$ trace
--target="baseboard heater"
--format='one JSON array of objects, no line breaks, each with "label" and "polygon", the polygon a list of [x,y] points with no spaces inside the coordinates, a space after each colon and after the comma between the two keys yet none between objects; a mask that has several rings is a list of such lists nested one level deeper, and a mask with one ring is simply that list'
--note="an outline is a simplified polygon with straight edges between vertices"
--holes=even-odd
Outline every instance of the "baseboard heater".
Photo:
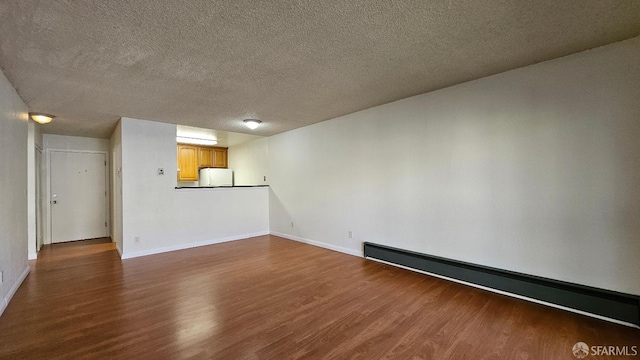
[{"label": "baseboard heater", "polygon": [[376,244],[364,242],[364,257],[397,265],[493,289],[600,316],[619,322],[640,326],[640,297],[632,295],[550,279],[463,262],[414,252]]}]

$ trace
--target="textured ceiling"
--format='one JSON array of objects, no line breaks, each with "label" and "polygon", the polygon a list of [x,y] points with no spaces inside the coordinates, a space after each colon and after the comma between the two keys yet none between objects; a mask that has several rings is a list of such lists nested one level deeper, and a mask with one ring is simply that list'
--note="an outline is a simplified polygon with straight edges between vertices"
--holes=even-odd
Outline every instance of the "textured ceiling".
[{"label": "textured ceiling", "polygon": [[[43,128],[43,132],[108,138],[118,118],[122,116],[262,135],[274,134],[407,97],[640,35],[640,0],[590,0],[488,1],[469,0],[429,1],[423,0],[279,1],[238,0],[228,1],[35,0],[1,0],[0,5],[0,67],[31,110],[55,114],[59,118]],[[261,118],[264,125],[252,133],[240,121],[247,117]]]}]

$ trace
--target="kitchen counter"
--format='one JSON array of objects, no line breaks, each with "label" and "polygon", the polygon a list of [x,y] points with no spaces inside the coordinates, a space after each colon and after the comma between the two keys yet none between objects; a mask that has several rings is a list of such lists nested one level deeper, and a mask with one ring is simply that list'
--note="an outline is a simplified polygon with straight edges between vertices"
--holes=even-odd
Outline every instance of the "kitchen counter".
[{"label": "kitchen counter", "polygon": [[175,187],[175,189],[213,189],[224,188],[228,189],[235,188],[250,188],[263,187],[267,187],[270,185],[238,185],[236,186],[199,186],[187,187],[189,186],[181,187]]}]

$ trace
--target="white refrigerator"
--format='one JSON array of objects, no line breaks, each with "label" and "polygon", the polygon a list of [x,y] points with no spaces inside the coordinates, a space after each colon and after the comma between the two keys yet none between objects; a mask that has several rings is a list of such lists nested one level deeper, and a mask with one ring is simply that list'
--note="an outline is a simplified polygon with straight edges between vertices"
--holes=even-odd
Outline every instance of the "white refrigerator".
[{"label": "white refrigerator", "polygon": [[233,172],[231,169],[211,168],[202,168],[199,172],[199,186],[233,186]]}]

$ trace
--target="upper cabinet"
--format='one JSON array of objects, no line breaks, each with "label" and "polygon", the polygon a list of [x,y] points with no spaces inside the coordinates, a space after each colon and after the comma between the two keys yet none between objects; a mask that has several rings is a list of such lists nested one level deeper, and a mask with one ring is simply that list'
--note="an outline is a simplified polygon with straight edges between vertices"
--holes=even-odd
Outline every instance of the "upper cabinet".
[{"label": "upper cabinet", "polygon": [[210,147],[206,147],[200,146],[199,148],[198,157],[198,161],[199,167],[212,167],[214,166],[213,157],[214,149]]},{"label": "upper cabinet", "polygon": [[213,148],[213,162],[212,166],[218,168],[227,168],[228,166],[228,149],[226,148],[221,148],[215,147],[217,148]]},{"label": "upper cabinet", "polygon": [[205,167],[227,168],[228,160],[228,148],[214,147],[186,144],[177,144],[178,176],[178,181],[198,181],[198,177],[199,169]]},{"label": "upper cabinet", "polygon": [[178,165],[178,181],[198,181],[198,146],[182,144],[178,144],[177,151]]}]

